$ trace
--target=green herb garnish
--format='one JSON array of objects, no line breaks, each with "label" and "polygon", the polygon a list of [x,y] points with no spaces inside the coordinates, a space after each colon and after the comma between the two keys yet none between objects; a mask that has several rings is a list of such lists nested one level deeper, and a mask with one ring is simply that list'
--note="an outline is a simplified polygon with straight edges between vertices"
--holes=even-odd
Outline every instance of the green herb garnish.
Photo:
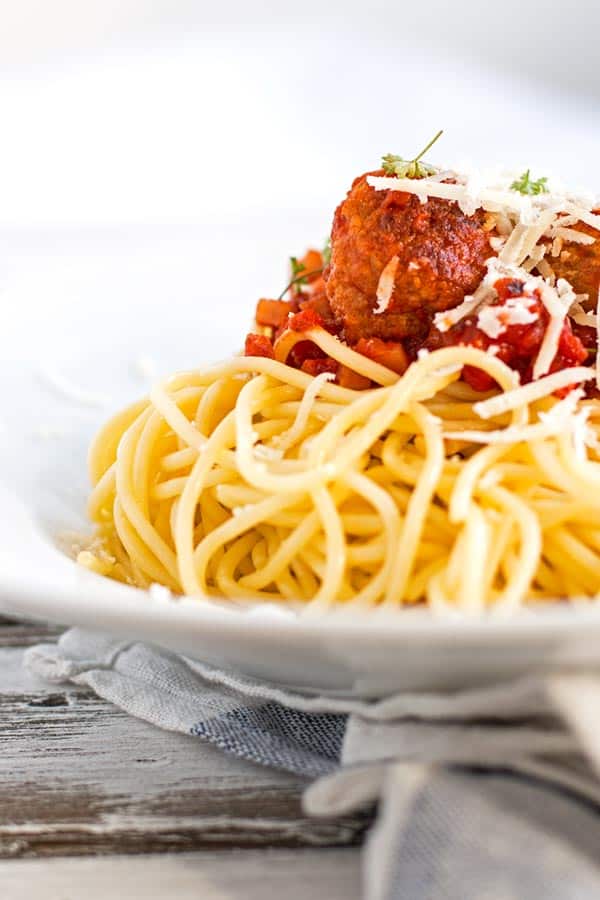
[{"label": "green herb garnish", "polygon": [[316,269],[311,271],[306,271],[306,267],[295,257],[290,257],[291,272],[293,277],[283,290],[277,299],[282,300],[291,288],[295,288],[297,293],[301,293],[301,286],[308,284],[308,279],[314,275],[320,274],[323,270],[323,268]]},{"label": "green herb garnish", "polygon": [[530,173],[530,169],[527,169],[521,176],[510,185],[510,188],[524,195],[537,195],[548,192],[547,182],[549,178],[543,177],[536,180],[531,180]]},{"label": "green herb garnish", "polygon": [[392,154],[385,155],[382,159],[382,167],[387,175],[395,175],[400,178],[420,179],[435,174],[438,170],[433,166],[422,161],[422,158],[443,134],[443,130],[440,130],[419,153],[414,159],[407,160],[402,157]]},{"label": "green herb garnish", "polygon": [[299,276],[305,271],[305,267],[303,263],[299,262],[297,258],[292,256],[290,259],[291,272],[293,277]]},{"label": "green herb garnish", "polygon": [[297,293],[302,293],[301,288],[309,283],[309,279],[313,276],[321,274],[329,263],[331,258],[331,241],[328,237],[321,252],[323,263],[322,267],[310,271],[306,271],[306,266],[295,257],[290,257],[290,263],[292,278],[278,297],[279,301],[284,298],[286,294],[291,288],[295,288]]},{"label": "green herb garnish", "polygon": [[292,279],[288,287],[294,286],[298,292],[302,286],[308,284],[308,275],[312,273],[306,273],[306,266],[295,257],[293,255],[290,259],[290,263]]}]

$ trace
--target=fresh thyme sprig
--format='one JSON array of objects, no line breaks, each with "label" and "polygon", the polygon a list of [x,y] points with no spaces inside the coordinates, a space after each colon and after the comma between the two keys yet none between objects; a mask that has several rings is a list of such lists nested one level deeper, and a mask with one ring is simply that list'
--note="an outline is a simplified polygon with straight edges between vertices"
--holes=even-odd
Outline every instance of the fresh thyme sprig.
[{"label": "fresh thyme sprig", "polygon": [[292,275],[296,276],[303,272],[306,268],[304,264],[298,261],[296,257],[292,256],[290,259],[290,264]]},{"label": "fresh thyme sprig", "polygon": [[530,176],[530,169],[527,169],[519,178],[512,182],[510,188],[524,195],[538,195],[549,191],[547,185],[548,177],[542,177],[536,180],[532,180]]},{"label": "fresh thyme sprig", "polygon": [[281,293],[278,298],[279,300],[283,299],[289,290],[294,287],[298,290],[304,285],[308,284],[308,279],[314,275],[321,274],[323,270],[323,267],[310,271],[306,271],[306,267],[298,261],[296,257],[290,257],[291,272],[293,276]]},{"label": "fresh thyme sprig", "polygon": [[299,289],[304,285],[308,284],[310,277],[321,274],[329,263],[331,258],[331,241],[328,237],[321,252],[321,256],[323,261],[323,266],[306,272],[306,266],[295,257],[290,257],[290,265],[292,277],[279,296],[279,300],[283,299],[288,291],[293,287]]},{"label": "fresh thyme sprig", "polygon": [[392,154],[386,154],[382,159],[382,166],[386,174],[391,175],[395,175],[400,178],[420,179],[435,174],[438,170],[434,166],[422,161],[422,158],[443,134],[443,130],[440,130],[419,153],[414,159],[407,160],[400,156]]}]

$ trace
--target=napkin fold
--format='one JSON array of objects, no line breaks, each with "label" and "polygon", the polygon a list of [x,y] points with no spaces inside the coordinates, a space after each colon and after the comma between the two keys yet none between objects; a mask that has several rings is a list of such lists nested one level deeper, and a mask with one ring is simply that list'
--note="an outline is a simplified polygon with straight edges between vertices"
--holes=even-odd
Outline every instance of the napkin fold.
[{"label": "napkin fold", "polygon": [[308,697],[145,645],[73,628],[55,644],[43,644],[27,650],[26,666],[48,681],[84,684],[132,715],[165,729],[188,733],[253,762],[294,772],[311,780],[304,795],[304,808],[310,816],[338,816],[377,804],[378,815],[364,848],[363,895],[366,900],[583,900],[600,897],[600,677],[594,673],[561,673],[448,694],[407,693],[372,702],[326,697]]}]

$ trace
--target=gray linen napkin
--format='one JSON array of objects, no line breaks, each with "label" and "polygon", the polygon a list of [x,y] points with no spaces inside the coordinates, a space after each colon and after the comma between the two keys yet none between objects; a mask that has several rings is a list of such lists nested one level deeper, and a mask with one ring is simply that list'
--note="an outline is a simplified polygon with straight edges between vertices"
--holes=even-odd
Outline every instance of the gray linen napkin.
[{"label": "gray linen napkin", "polygon": [[84,684],[125,711],[165,729],[193,734],[234,755],[314,779],[303,796],[307,814],[333,817],[378,803],[378,818],[366,841],[363,870],[365,900],[583,900],[600,897],[600,724],[600,679],[593,673],[552,675],[451,694],[402,694],[373,703],[324,697],[308,697],[214,668],[149,646],[72,628],[56,644],[31,647],[26,656],[28,668],[50,681]]}]

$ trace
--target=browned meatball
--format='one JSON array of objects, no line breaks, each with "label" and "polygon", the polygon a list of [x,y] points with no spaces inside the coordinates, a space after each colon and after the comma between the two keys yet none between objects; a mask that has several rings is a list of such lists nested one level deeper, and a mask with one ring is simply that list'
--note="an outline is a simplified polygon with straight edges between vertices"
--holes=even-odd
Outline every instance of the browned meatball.
[{"label": "browned meatball", "polygon": [[[336,210],[333,224],[331,266],[325,274],[328,300],[338,321],[342,323],[346,340],[352,345],[362,337],[377,337],[386,340],[409,339],[408,343],[417,342],[427,334],[434,312],[454,307],[478,287],[485,273],[485,260],[494,255],[484,224],[485,214],[481,211],[467,217],[454,202],[436,199],[421,203],[416,196],[400,191],[377,191],[366,183],[366,174],[355,180],[346,198]],[[382,271],[394,255],[398,257],[393,293],[385,311],[376,314],[376,292]]]},{"label": "browned meatball", "polygon": [[558,258],[549,257],[549,261],[557,277],[567,279],[577,294],[588,294],[590,300],[595,308],[600,287],[600,239],[600,232],[585,224],[579,223],[572,227],[576,230],[588,234],[596,238],[596,243],[589,245],[584,245],[572,242],[566,243]]}]

